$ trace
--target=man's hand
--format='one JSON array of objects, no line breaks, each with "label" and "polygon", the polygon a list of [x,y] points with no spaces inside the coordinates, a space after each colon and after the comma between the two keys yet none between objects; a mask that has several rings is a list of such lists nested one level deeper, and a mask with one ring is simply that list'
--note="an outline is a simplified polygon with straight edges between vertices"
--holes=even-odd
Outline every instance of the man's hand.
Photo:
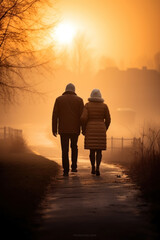
[{"label": "man's hand", "polygon": [[56,138],[57,137],[57,133],[54,132],[53,134]]}]

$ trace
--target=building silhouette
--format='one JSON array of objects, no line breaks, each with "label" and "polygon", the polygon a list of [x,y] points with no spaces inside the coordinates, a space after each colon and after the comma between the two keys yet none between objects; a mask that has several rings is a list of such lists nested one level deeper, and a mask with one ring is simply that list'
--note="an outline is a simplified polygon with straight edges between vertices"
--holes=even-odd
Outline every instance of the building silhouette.
[{"label": "building silhouette", "polygon": [[94,81],[96,86],[97,86],[103,90],[103,94],[107,101],[112,105],[112,109],[124,108],[128,108],[133,109],[136,113],[141,114],[152,114],[156,116],[160,116],[160,106],[159,108],[160,102],[160,73],[153,69],[149,69],[146,67],[142,67],[142,69],[134,68],[129,68],[126,70],[120,70],[117,68],[114,67],[110,68],[106,68],[99,71],[96,75]]}]

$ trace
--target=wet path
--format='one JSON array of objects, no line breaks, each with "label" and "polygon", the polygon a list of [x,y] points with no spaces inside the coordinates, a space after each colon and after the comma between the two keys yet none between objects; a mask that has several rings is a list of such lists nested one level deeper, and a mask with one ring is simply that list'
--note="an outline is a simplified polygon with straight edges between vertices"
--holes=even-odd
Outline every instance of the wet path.
[{"label": "wet path", "polygon": [[129,178],[125,175],[119,167],[113,165],[102,163],[101,168],[101,176],[90,175],[90,165],[88,160],[80,160],[78,164],[79,168],[77,173],[70,173],[70,177],[63,177],[61,171],[56,187],[55,185],[51,186],[50,190],[37,216],[36,223],[40,226],[36,228],[34,239],[42,240],[79,239],[84,239],[117,240],[121,239],[126,240],[138,239],[143,240],[150,240],[157,239],[153,232],[152,227],[149,222],[149,218],[147,214],[147,205],[138,197],[139,193],[135,186],[131,183]]}]

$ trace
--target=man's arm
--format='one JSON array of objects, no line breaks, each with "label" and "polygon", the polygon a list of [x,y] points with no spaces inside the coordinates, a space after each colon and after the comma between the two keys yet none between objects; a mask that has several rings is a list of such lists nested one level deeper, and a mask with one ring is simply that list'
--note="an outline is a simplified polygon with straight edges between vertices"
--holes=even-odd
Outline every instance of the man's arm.
[{"label": "man's arm", "polygon": [[[80,105],[80,119],[82,114],[83,113],[84,105],[83,99],[82,98]],[[83,136],[84,134],[84,127],[81,121],[81,118],[80,120],[80,128],[82,132]]]},{"label": "man's arm", "polygon": [[83,98],[80,105],[80,115],[81,117],[84,107],[84,105]]},{"label": "man's arm", "polygon": [[88,110],[86,104],[83,109],[83,111],[80,119],[82,128],[82,134],[85,135],[86,127],[88,119]]},{"label": "man's arm", "polygon": [[58,106],[57,99],[56,99],[53,110],[52,119],[52,132],[55,137],[57,136],[57,127],[58,113]]}]

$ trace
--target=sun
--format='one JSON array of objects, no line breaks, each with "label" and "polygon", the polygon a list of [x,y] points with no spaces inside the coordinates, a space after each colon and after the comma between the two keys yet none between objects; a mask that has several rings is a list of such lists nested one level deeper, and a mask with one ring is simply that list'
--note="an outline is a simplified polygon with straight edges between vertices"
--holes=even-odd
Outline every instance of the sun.
[{"label": "sun", "polygon": [[53,34],[52,35],[52,36],[55,40],[56,41],[60,44],[66,45],[71,43],[73,40],[76,34],[76,29],[75,25],[71,22],[64,21],[64,22],[59,23],[55,28],[55,30]]}]

